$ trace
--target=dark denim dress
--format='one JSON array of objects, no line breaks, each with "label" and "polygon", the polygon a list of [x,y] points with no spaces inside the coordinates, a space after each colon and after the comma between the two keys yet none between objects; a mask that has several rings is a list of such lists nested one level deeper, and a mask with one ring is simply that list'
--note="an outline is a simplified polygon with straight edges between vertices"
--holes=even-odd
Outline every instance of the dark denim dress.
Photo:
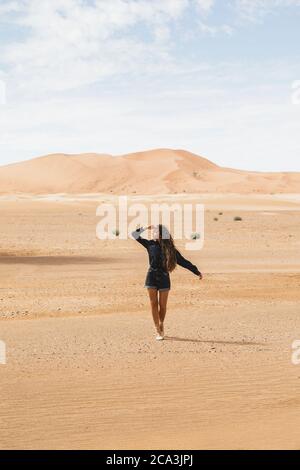
[{"label": "dark denim dress", "polygon": [[[146,229],[140,229],[132,232],[132,237],[147,249],[149,260],[149,268],[147,273],[144,287],[150,288],[154,288],[160,291],[168,290],[171,288],[171,284],[169,272],[164,268],[164,258],[159,241],[155,240],[149,240],[142,238],[140,234]],[[191,271],[196,275],[200,275],[200,272],[197,267],[183,257],[177,249],[176,254],[177,264]]]}]

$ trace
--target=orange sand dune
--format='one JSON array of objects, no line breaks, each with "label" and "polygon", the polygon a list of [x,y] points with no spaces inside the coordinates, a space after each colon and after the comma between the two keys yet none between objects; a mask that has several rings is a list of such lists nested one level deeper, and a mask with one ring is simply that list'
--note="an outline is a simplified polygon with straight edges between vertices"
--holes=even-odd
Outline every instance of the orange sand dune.
[{"label": "orange sand dune", "polygon": [[26,193],[31,194],[80,193],[143,194],[176,193],[300,193],[300,173],[264,173],[243,171],[220,167],[204,158],[183,150],[158,149],[148,151],[129,154],[116,157],[102,154],[87,154],[75,155],[55,154],[37,158],[23,162],[0,167],[0,194]]}]

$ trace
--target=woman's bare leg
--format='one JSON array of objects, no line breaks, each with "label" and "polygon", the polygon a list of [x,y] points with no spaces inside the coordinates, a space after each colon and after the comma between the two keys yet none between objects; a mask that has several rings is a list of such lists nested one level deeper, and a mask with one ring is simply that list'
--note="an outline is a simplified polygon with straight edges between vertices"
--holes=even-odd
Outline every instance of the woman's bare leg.
[{"label": "woman's bare leg", "polygon": [[157,331],[159,334],[160,330],[159,309],[158,298],[158,293],[156,289],[149,288],[146,290],[148,290],[151,307],[153,320]]},{"label": "woman's bare leg", "polygon": [[163,332],[163,327],[167,309],[167,304],[169,292],[169,290],[165,291],[160,291],[159,294],[159,314],[160,330],[162,334]]}]

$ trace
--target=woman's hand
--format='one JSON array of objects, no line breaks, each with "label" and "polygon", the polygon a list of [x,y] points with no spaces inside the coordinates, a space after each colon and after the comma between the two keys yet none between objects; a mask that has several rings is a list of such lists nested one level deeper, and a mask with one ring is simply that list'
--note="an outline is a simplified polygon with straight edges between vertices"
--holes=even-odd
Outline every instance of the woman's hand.
[{"label": "woman's hand", "polygon": [[203,276],[201,272],[199,275],[199,280],[202,280],[203,278]]},{"label": "woman's hand", "polygon": [[[155,227],[153,225],[149,225],[151,226],[145,227],[145,230],[151,230]],[[136,226],[136,230],[142,228],[140,224],[139,224],[137,225]]]}]

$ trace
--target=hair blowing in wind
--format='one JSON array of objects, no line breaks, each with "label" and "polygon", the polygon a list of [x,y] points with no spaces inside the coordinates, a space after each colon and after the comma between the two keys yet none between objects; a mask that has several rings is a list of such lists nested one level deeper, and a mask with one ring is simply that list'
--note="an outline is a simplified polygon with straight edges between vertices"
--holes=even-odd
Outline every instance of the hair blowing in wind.
[{"label": "hair blowing in wind", "polygon": [[163,225],[159,223],[159,237],[162,250],[164,258],[164,261],[165,267],[168,272],[172,272],[176,267],[177,263],[176,256],[176,248],[172,237],[170,233],[167,228]]}]

